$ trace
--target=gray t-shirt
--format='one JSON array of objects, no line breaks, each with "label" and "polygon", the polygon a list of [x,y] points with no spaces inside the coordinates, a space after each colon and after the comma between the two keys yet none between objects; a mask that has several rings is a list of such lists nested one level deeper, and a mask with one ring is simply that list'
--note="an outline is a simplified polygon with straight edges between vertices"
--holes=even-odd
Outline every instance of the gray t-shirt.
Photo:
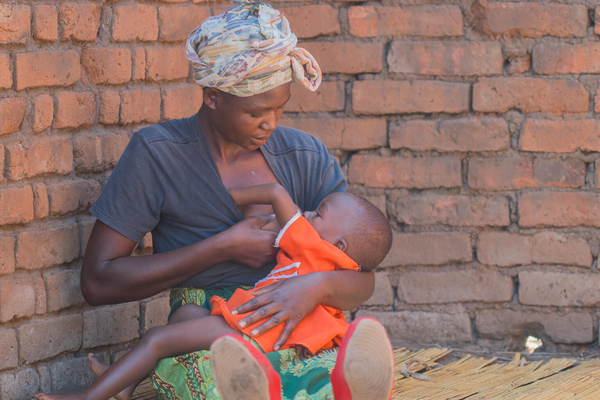
[{"label": "gray t-shirt", "polygon": [[[244,218],[237,208],[223,184],[213,157],[211,145],[203,132],[197,115],[187,118],[167,121],[144,128],[134,134],[91,211],[98,219],[130,239],[139,242],[147,232],[152,232],[154,253],[166,252],[203,240],[227,229]],[[286,127],[278,127],[261,150],[273,173],[302,210],[314,210],[327,194],[346,190],[346,181],[336,161],[327,151],[323,143],[307,133]],[[275,263],[270,263],[256,270],[235,262],[223,262],[183,282],[183,286],[209,288],[253,284],[267,275]]]}]

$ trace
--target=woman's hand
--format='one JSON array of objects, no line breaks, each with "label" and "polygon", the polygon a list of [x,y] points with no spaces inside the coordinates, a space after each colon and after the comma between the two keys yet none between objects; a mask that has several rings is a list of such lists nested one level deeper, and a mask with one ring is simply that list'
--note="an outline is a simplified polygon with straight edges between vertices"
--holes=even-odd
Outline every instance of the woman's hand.
[{"label": "woman's hand", "polygon": [[254,311],[254,313],[240,321],[240,327],[251,325],[267,317],[271,317],[268,321],[258,327],[251,332],[252,336],[258,336],[282,323],[285,324],[282,333],[274,345],[275,352],[285,343],[296,326],[320,304],[322,304],[324,291],[322,286],[324,282],[322,273],[313,273],[299,276],[282,280],[253,292],[256,297],[252,300],[236,308],[232,313],[241,314]]},{"label": "woman's hand", "polygon": [[274,260],[278,249],[273,246],[278,233],[260,229],[266,224],[270,222],[275,217],[271,215],[264,215],[247,218],[239,222],[224,232],[229,241],[230,260],[235,261],[253,268],[258,268],[270,261]]}]

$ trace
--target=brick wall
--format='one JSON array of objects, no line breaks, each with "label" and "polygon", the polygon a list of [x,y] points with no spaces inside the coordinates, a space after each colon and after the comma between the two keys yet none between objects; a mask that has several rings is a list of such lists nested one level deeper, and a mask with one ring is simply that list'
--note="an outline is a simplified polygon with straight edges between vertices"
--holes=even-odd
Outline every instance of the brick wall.
[{"label": "brick wall", "polygon": [[[395,231],[394,247],[377,274],[376,294],[354,315],[374,315],[385,323],[394,339],[467,346],[521,349],[526,335],[538,335],[550,349],[575,349],[598,341],[600,221],[599,128],[596,118],[599,106],[600,28],[593,25],[597,10],[589,3],[438,1],[384,1],[371,3],[291,1],[275,4],[286,13],[301,42],[319,61],[325,74],[322,87],[314,94],[295,86],[281,124],[303,129],[322,139],[341,162],[354,192],[365,195],[389,215]],[[83,303],[78,280],[81,258],[93,221],[88,211],[134,131],[147,124],[191,115],[199,108],[201,91],[193,82],[182,48],[188,32],[204,19],[228,8],[227,3],[178,0],[128,2],[90,1],[17,0],[0,4],[0,317],[0,400],[28,398],[34,392],[90,383],[92,376],[84,357],[90,350],[111,361],[152,325],[164,323],[167,305],[164,294],[138,303],[92,308]],[[147,239],[137,252],[150,252]]]}]

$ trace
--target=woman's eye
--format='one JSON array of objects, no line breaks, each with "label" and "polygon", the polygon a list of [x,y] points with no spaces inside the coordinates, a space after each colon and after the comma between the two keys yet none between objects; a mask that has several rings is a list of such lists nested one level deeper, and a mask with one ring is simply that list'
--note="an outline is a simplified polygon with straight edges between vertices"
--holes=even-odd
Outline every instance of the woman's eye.
[{"label": "woman's eye", "polygon": [[262,116],[252,113],[250,113],[251,117],[255,118],[259,118]]}]

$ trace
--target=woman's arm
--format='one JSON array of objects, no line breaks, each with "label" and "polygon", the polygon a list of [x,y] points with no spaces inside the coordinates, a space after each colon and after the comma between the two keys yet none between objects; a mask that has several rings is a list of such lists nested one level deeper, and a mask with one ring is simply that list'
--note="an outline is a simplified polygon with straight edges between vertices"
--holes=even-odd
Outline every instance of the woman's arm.
[{"label": "woman's arm", "polygon": [[291,333],[302,319],[315,309],[317,305],[321,304],[344,310],[349,310],[359,306],[371,297],[373,293],[375,280],[373,272],[362,272],[340,270],[328,272],[318,272],[282,280],[256,291],[256,296],[253,300],[238,307],[236,311],[240,313],[255,311],[253,314],[241,321],[251,325],[267,317],[271,317],[267,322],[257,328],[257,336],[282,323],[286,324],[274,347],[279,347],[286,341]]},{"label": "woman's arm", "polygon": [[276,237],[276,233],[259,229],[272,219],[269,215],[245,219],[227,230],[197,243],[164,253],[132,257],[131,255],[136,243],[100,221],[95,222],[84,256],[81,274],[81,288],[85,299],[90,305],[113,304],[139,300],[152,296],[176,285],[218,263],[229,260],[240,262],[251,267],[257,268],[274,259],[277,249],[272,246]]}]

